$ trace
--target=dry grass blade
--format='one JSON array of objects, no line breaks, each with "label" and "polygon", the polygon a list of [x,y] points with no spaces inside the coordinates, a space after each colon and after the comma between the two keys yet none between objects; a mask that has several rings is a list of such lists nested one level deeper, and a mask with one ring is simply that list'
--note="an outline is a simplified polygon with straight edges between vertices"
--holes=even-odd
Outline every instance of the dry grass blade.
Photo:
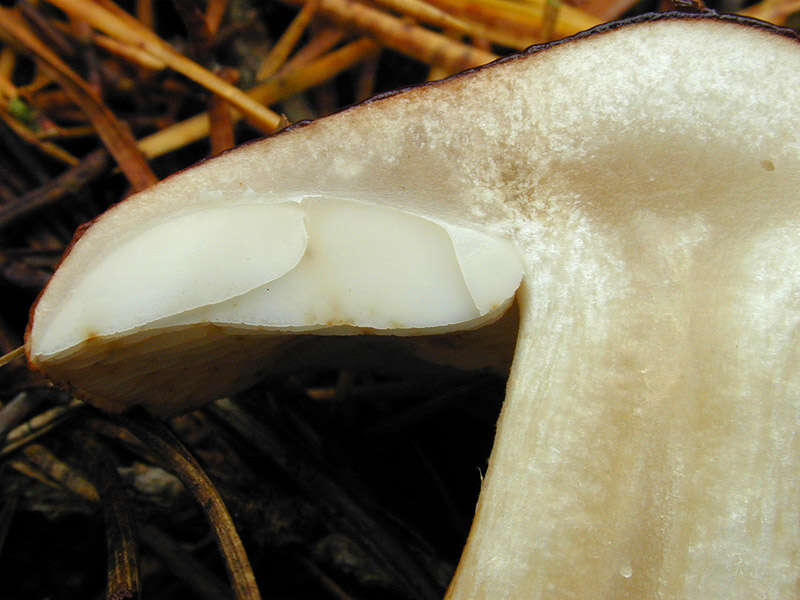
[{"label": "dry grass blade", "polygon": [[52,3],[74,17],[85,20],[96,28],[121,42],[139,47],[151,55],[229,102],[244,114],[246,119],[264,132],[271,132],[281,126],[280,116],[249,98],[245,93],[178,52],[149,29],[145,27],[130,15],[122,16],[119,11],[112,11],[99,4],[84,0],[51,0]]},{"label": "dry grass blade", "polygon": [[145,189],[157,181],[145,158],[136,146],[135,140],[126,125],[117,119],[114,115],[95,95],[91,87],[55,54],[37,38],[15,11],[0,7],[0,29],[16,43],[24,48],[39,60],[40,64],[86,114],[92,122],[98,134],[135,190]]},{"label": "dry grass blade", "polygon": [[[252,89],[248,93],[258,101],[264,104],[271,104],[330,79],[334,75],[375,54],[378,48],[376,44],[368,39],[362,39],[351,43],[321,58],[306,66],[276,76]],[[164,129],[141,140],[138,145],[146,155],[152,158],[180,148],[189,143],[202,139],[209,134],[209,119],[207,113],[203,113]],[[234,113],[233,118],[238,120],[241,116]]]},{"label": "dry grass blade", "polygon": [[[483,65],[496,59],[496,55],[450,39],[445,36],[407,22],[376,9],[351,0],[320,0],[320,12],[343,26],[355,29],[372,37],[387,47],[427,64],[441,66],[453,72]],[[287,0],[293,4],[299,4],[299,0]]]},{"label": "dry grass blade", "polygon": [[158,455],[163,465],[174,473],[192,494],[205,511],[216,536],[223,555],[237,600],[260,600],[260,595],[254,575],[245,551],[231,518],[217,490],[200,465],[183,445],[162,422],[142,412],[131,417],[120,420],[122,426],[128,429],[142,442]]}]

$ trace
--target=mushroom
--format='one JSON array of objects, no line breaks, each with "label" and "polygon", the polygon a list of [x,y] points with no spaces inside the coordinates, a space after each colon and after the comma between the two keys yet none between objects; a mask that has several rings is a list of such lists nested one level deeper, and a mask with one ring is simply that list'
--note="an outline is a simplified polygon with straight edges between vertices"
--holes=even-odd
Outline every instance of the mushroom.
[{"label": "mushroom", "polygon": [[241,148],[187,170],[121,203],[81,232],[33,310],[25,347],[30,364],[108,411],[143,403],[156,412],[172,413],[248,382],[292,333],[405,335],[472,328],[499,317],[517,291],[521,321],[507,394],[471,534],[447,598],[787,598],[798,594],[800,518],[798,415],[800,408],[800,45],[792,33],[759,22],[709,14],[665,13],[605,26],[445,80],[385,96]]}]

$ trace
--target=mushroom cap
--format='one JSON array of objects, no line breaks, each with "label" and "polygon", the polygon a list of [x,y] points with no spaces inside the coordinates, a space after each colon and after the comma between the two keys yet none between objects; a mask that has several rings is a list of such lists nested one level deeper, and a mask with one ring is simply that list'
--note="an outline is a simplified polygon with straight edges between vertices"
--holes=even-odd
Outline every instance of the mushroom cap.
[{"label": "mushroom cap", "polygon": [[[684,211],[718,221],[765,211],[752,198],[770,198],[769,211],[791,211],[781,198],[795,193],[796,126],[776,128],[764,114],[767,106],[796,121],[797,89],[780,81],[797,61],[797,41],[788,34],[748,20],[672,13],[606,26],[437,82],[380,97],[325,118],[245,146],[181,172],[113,207],[78,235],[32,311],[25,345],[30,364],[104,408],[118,410],[138,401],[185,407],[243,386],[270,365],[268,358],[287,332],[418,334],[473,328],[497,318],[510,303],[523,273],[534,283],[537,260],[565,251],[542,234],[550,224],[590,213],[609,230],[637,211],[650,210],[653,217]],[[348,261],[357,258],[369,267],[346,274]],[[400,250],[404,236],[418,252]],[[366,286],[355,292],[352,277]]]}]

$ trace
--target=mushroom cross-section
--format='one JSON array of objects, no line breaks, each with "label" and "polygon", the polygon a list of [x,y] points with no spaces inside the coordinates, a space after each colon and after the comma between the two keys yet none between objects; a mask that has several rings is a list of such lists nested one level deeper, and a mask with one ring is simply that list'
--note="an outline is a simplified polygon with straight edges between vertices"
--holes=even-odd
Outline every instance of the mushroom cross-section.
[{"label": "mushroom cross-section", "polygon": [[[519,287],[520,328],[506,400],[470,538],[447,597],[456,599],[579,598],[788,598],[796,595],[800,571],[800,448],[797,435],[800,400],[800,44],[791,34],[759,23],[709,15],[664,14],[599,29],[444,81],[380,98],[210,160],[122,203],[100,218],[77,240],[33,311],[26,349],[31,364],[108,410],[143,402],[151,407],[158,390],[176,391],[184,370],[221,369],[225,386],[243,385],[286,331],[409,334],[477,326],[500,315]],[[208,391],[191,386],[178,394],[181,408]]]}]

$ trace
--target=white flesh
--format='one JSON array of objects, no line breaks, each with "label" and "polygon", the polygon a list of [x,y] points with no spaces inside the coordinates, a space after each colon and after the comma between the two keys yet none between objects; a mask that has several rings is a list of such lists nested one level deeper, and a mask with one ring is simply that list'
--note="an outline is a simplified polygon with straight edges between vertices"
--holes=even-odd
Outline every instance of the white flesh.
[{"label": "white flesh", "polygon": [[450,327],[469,328],[472,322],[495,320],[508,306],[521,280],[521,263],[512,246],[505,241],[460,228],[446,229],[430,221],[394,210],[329,198],[312,198],[301,201],[309,243],[298,266],[285,275],[228,301],[203,307],[159,322],[159,327],[201,322],[230,323],[297,331],[318,330],[323,327],[351,328],[356,333],[361,328],[389,331],[395,334],[408,330],[444,329]]},{"label": "white flesh", "polygon": [[[797,434],[800,404],[800,45],[796,41],[738,24],[696,19],[642,23],[579,39],[455,79],[374,102],[233,152],[178,175],[110,212],[77,244],[40,303],[43,316],[56,309],[86,266],[131,223],[168,218],[178,197],[184,210],[227,203],[277,203],[303,196],[333,197],[394,208],[441,223],[512,241],[524,261],[520,332],[506,403],[468,546],[448,596],[460,600],[599,598],[732,599],[797,597],[800,578],[800,438]],[[459,258],[464,274],[484,269],[467,250]],[[472,298],[481,311],[493,303],[475,291]]]},{"label": "white flesh", "polygon": [[[119,412],[138,403],[157,415],[171,416],[252,384],[261,374],[304,365],[334,368],[341,363],[341,348],[360,349],[330,340],[305,361],[288,357],[294,352],[290,334],[311,333],[340,336],[368,332],[396,336],[429,336],[417,343],[394,343],[388,354],[398,364],[412,364],[422,359],[461,368],[475,367],[479,350],[486,354],[476,366],[504,369],[509,351],[497,347],[497,340],[508,339],[505,326],[486,337],[466,336],[449,343],[464,344],[462,357],[430,335],[478,328],[498,320],[511,304],[523,272],[519,256],[508,241],[455,226],[445,226],[403,211],[329,197],[310,197],[278,203],[260,202],[192,207],[170,218],[159,215],[134,224],[107,239],[114,244],[90,255],[83,250],[97,232],[104,233],[105,218],[93,227],[68,256],[37,306],[29,344],[30,358],[52,379],[73,389],[84,399],[107,411]],[[446,350],[443,356],[431,355],[436,348]],[[66,298],[57,296],[58,289],[67,290]]]}]

